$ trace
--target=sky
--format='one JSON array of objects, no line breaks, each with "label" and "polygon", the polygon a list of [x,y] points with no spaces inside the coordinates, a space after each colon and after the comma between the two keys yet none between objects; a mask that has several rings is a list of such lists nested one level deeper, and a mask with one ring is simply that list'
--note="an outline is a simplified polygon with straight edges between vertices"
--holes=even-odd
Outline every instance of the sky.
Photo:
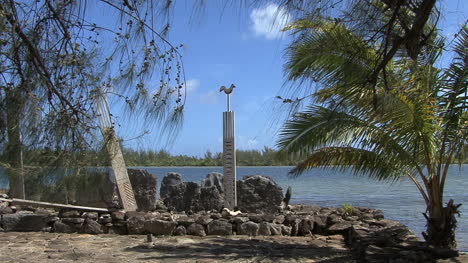
[{"label": "sky", "polygon": [[[203,7],[198,6],[194,8],[193,1],[176,1],[169,40],[175,45],[184,44],[183,59],[187,82],[187,98],[183,125],[174,141],[168,145],[157,140],[160,133],[157,127],[147,135],[137,140],[124,141],[125,146],[143,149],[165,149],[174,154],[201,156],[208,150],[212,152],[222,152],[222,112],[226,110],[226,94],[218,92],[221,85],[228,86],[235,84],[236,88],[231,95],[231,108],[236,114],[236,149],[261,149],[265,146],[274,147],[277,139],[277,132],[282,120],[272,107],[282,87],[288,87],[283,74],[284,50],[292,39],[288,34],[280,31],[289,21],[286,10],[270,3],[254,7],[222,6],[219,1],[206,1]],[[451,39],[460,26],[468,17],[468,3],[464,0],[446,0],[439,3],[442,10],[441,23],[442,33]],[[134,136],[127,131],[118,135],[125,139]]]}]

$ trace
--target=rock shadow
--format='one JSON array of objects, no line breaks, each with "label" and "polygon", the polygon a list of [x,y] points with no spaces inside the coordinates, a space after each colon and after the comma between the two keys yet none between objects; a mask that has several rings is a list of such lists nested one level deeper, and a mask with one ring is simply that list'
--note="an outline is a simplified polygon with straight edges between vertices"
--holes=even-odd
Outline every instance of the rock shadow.
[{"label": "rock shadow", "polygon": [[[124,249],[127,251],[140,252],[146,255],[136,260],[185,260],[202,259],[225,260],[230,261],[251,259],[256,262],[260,262],[264,260],[276,262],[282,262],[287,260],[302,261],[311,260],[322,263],[355,262],[349,250],[329,245],[324,241],[310,239],[311,243],[306,243],[303,238],[302,242],[294,243],[294,239],[284,240],[276,240],[272,238],[265,237],[264,239],[258,238],[233,239],[228,237],[224,237],[205,239],[191,236],[189,237],[180,237],[168,241],[156,238],[153,245],[141,245]],[[158,240],[163,241],[158,244]],[[150,255],[153,253],[157,255]]]}]

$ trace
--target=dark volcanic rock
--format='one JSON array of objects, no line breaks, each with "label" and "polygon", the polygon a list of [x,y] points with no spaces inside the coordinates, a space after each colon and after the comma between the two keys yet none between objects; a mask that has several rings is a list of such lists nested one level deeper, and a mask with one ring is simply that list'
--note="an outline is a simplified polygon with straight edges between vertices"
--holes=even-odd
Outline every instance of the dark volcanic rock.
[{"label": "dark volcanic rock", "polygon": [[167,198],[172,186],[182,183],[182,176],[178,173],[170,172],[172,173],[168,173],[162,180],[160,190],[160,196],[161,200],[163,200]]},{"label": "dark volcanic rock", "polygon": [[190,226],[191,224],[195,223],[195,218],[191,217],[184,216],[177,218],[177,220],[178,224],[183,226],[186,227]]},{"label": "dark volcanic rock", "polygon": [[39,215],[31,213],[17,213],[13,214],[6,214],[1,216],[1,225],[4,231],[15,231],[19,232],[42,231],[47,225],[46,223],[48,219],[48,215]]},{"label": "dark volcanic rock", "polygon": [[282,226],[284,226],[280,224],[269,223],[268,222],[269,226],[270,229],[271,235],[282,235]]},{"label": "dark volcanic rock", "polygon": [[292,231],[292,227],[283,225],[281,225],[281,231],[282,235],[286,236],[290,236]]},{"label": "dark volcanic rock", "polygon": [[241,235],[256,236],[258,235],[259,229],[259,225],[256,223],[252,222],[248,221],[250,222],[246,222],[239,225],[237,229],[237,234]]},{"label": "dark volcanic rock", "polygon": [[76,218],[80,217],[80,213],[76,210],[67,210],[69,211],[64,210],[59,213],[59,217],[68,218]]},{"label": "dark volcanic rock", "polygon": [[348,231],[352,226],[352,224],[348,222],[337,222],[328,228],[328,231],[332,234],[344,234],[348,232]]},{"label": "dark volcanic rock", "polygon": [[183,182],[178,184],[172,185],[166,187],[167,191],[166,197],[164,200],[165,205],[170,209],[176,211],[198,211],[200,204],[199,200],[200,198],[200,187],[197,183],[191,182]]},{"label": "dark volcanic rock", "polygon": [[86,218],[84,224],[83,224],[81,232],[88,234],[103,234],[102,225],[92,219]]},{"label": "dark volcanic rock", "polygon": [[210,235],[232,235],[232,224],[229,223],[229,222],[222,220],[214,220],[208,224],[207,227],[207,234]]},{"label": "dark volcanic rock", "polygon": [[238,208],[243,212],[253,212],[276,213],[280,204],[283,199],[283,195],[282,188],[268,176],[258,175],[254,175],[250,176],[245,176],[243,180],[237,181]]},{"label": "dark volcanic rock", "polygon": [[100,217],[99,216],[97,212],[84,212],[81,216],[81,217],[86,218],[93,219],[91,220],[96,220]]},{"label": "dark volcanic rock", "polygon": [[187,234],[197,236],[206,236],[206,233],[204,228],[203,225],[196,223],[192,223],[187,229]]},{"label": "dark volcanic rock", "polygon": [[0,215],[6,214],[10,214],[14,212],[13,211],[10,207],[0,207]]},{"label": "dark volcanic rock", "polygon": [[152,211],[156,209],[157,193],[157,177],[150,173],[145,170],[128,169],[128,173],[138,207],[138,210],[143,211]]},{"label": "dark volcanic rock", "polygon": [[152,220],[145,221],[144,226],[145,230],[149,233],[156,235],[172,235],[173,232],[177,225],[177,222],[173,221],[165,221],[157,219],[150,219]]},{"label": "dark volcanic rock", "polygon": [[202,187],[207,187],[205,188],[214,187],[212,186],[216,187],[219,193],[224,193],[224,190],[222,182],[223,180],[223,174],[215,172],[211,172],[213,173],[208,174],[202,183]]},{"label": "dark volcanic rock", "polygon": [[173,233],[174,236],[183,236],[187,234],[187,231],[185,227],[181,225],[180,225],[178,226],[177,226]]},{"label": "dark volcanic rock", "polygon": [[224,204],[224,195],[220,192],[218,187],[214,186],[209,186],[211,187],[204,187],[200,189],[200,209],[203,210],[208,211],[213,209],[218,211],[222,209]]},{"label": "dark volcanic rock", "polygon": [[269,225],[269,223],[265,222],[263,222],[259,224],[259,228],[258,233],[260,235],[266,236],[270,236],[271,235],[271,231]]},{"label": "dark volcanic rock", "polygon": [[114,196],[118,195],[117,188],[115,184],[107,172],[89,172],[82,175],[73,180],[72,184],[74,184],[73,190],[69,191],[68,198],[75,201],[74,203],[78,205],[107,208],[114,205]]},{"label": "dark volcanic rock", "polygon": [[128,233],[131,234],[137,234],[135,235],[144,234],[145,232],[145,228],[144,226],[145,220],[144,216],[140,215],[133,215],[135,216],[130,216],[127,220],[127,225]]},{"label": "dark volcanic rock", "polygon": [[69,224],[80,224],[84,223],[85,219],[83,218],[62,218],[62,221]]},{"label": "dark volcanic rock", "polygon": [[111,215],[112,219],[117,221],[121,221],[125,220],[125,212],[121,211],[113,211]]},{"label": "dark volcanic rock", "polygon": [[55,221],[53,224],[53,231],[57,233],[71,233],[75,232],[75,228],[67,224],[66,224],[59,220],[60,221]]}]

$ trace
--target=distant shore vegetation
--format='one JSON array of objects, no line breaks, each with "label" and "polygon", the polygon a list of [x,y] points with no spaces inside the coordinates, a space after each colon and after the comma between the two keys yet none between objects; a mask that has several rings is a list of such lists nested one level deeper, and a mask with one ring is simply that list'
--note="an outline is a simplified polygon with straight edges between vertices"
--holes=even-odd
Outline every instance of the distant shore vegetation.
[{"label": "distant shore vegetation", "polygon": [[[172,155],[168,152],[164,150],[154,151],[150,150],[146,151],[129,149],[124,149],[124,155],[128,166],[223,166],[223,152],[212,152],[207,150],[202,157],[183,155]],[[288,159],[278,155],[277,151],[269,147],[265,147],[261,150],[236,150],[236,162],[238,166],[289,166],[296,165],[299,160],[295,160],[292,158],[288,158]]]},{"label": "distant shore vegetation", "polygon": [[[223,166],[223,156],[222,152],[212,152],[207,149],[203,156],[178,155],[174,155],[164,149],[156,150],[148,150],[127,148],[123,148],[123,152],[125,160],[127,166],[219,166]],[[103,150],[96,152],[90,151],[86,152],[72,153],[61,152],[60,154],[53,151],[43,150],[35,150],[33,151],[25,151],[24,156],[24,161],[26,166],[40,166],[45,163],[60,163],[60,160],[74,155],[72,159],[86,166],[109,166],[110,161],[108,160],[107,153]],[[295,166],[300,160],[299,158],[287,157],[279,154],[275,149],[269,147],[265,147],[261,150],[256,149],[248,150],[236,150],[236,161],[238,166]],[[0,167],[7,167],[4,156],[0,156]],[[456,160],[455,163],[459,163],[468,164],[468,159],[463,160]],[[349,163],[335,164],[338,165],[353,165]]]},{"label": "distant shore vegetation", "polygon": [[[223,156],[222,152],[212,152],[208,150],[201,156],[179,155],[174,155],[163,149],[159,150],[148,150],[127,148],[123,148],[124,158],[127,166],[223,166]],[[69,153],[65,152],[58,153],[50,150],[33,150],[24,152],[24,162],[26,166],[40,166],[45,163],[55,163],[59,164],[61,159],[65,159],[70,158],[86,166],[108,166],[110,163],[106,151],[103,149],[97,152],[93,151]],[[289,157],[280,156],[276,150],[265,146],[262,150],[236,150],[237,166],[292,166],[297,164],[299,160]],[[0,155],[0,166],[7,167],[5,157]]]}]

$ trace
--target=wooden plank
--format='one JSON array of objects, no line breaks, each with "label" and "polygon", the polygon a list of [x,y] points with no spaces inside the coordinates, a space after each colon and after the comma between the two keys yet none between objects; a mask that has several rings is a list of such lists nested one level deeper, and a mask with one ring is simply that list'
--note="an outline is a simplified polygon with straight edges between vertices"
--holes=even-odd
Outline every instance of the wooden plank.
[{"label": "wooden plank", "polygon": [[105,208],[88,207],[84,206],[69,205],[63,204],[45,202],[20,199],[13,198],[13,199],[0,198],[0,201],[13,203],[11,204],[16,205],[25,205],[42,207],[57,208],[73,209],[86,211],[101,212],[109,212],[109,210]]},{"label": "wooden plank", "polygon": [[111,166],[113,170],[118,190],[122,204],[123,208],[127,211],[135,211],[138,209],[132,186],[130,180],[128,176],[127,170],[121,149],[120,144],[113,129],[105,129],[106,143],[110,158],[111,162]]}]

